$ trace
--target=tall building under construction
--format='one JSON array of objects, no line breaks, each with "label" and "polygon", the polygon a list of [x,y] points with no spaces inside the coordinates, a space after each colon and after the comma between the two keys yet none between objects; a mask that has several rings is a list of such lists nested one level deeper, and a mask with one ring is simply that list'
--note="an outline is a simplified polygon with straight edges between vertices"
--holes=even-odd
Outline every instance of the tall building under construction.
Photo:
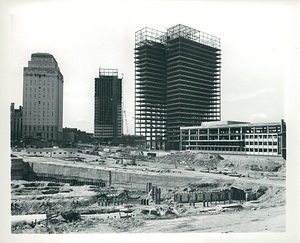
[{"label": "tall building under construction", "polygon": [[148,28],[144,28],[136,32],[135,37],[135,134],[145,136],[146,140],[146,148],[153,149],[179,149],[180,133],[180,127],[185,126],[199,126],[202,122],[215,121],[219,121],[221,117],[221,96],[220,92],[221,86],[220,82],[221,58],[220,39],[192,28],[180,24],[169,28],[164,32]]},{"label": "tall building under construction", "polygon": [[123,128],[122,123],[122,78],[118,78],[118,69],[103,69],[99,68],[99,77],[95,79],[95,90],[94,96],[95,100],[94,115],[94,135],[95,141],[98,141],[100,143],[117,143],[122,136],[122,132]]},{"label": "tall building under construction", "polygon": [[23,78],[23,119],[22,130],[24,139],[41,139],[47,141],[60,141],[62,137],[63,109],[63,86],[64,80],[59,68],[56,60],[53,55],[46,53],[35,53],[31,55],[31,59],[28,63],[28,67],[24,67]]}]

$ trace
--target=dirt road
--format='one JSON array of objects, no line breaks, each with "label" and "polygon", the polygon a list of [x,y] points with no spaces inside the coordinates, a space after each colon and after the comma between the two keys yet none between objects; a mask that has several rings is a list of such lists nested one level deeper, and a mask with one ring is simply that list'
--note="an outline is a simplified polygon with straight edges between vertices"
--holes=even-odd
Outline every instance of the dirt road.
[{"label": "dirt road", "polygon": [[217,233],[238,232],[285,232],[286,218],[286,209],[284,205],[283,207],[268,208],[256,210],[244,210],[232,213],[225,213],[214,215],[203,215],[186,217],[174,219],[158,220],[150,220],[141,228],[132,229],[129,233],[170,233],[174,232],[181,233],[187,232],[200,233],[204,233],[213,232]]}]

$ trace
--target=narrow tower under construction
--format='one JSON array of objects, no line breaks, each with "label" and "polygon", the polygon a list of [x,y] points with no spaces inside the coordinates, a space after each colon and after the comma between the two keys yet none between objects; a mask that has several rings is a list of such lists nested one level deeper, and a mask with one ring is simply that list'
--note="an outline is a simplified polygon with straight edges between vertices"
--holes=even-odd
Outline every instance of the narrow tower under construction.
[{"label": "narrow tower under construction", "polygon": [[202,122],[213,121],[219,121],[221,117],[221,95],[220,91],[221,87],[220,81],[221,59],[220,39],[214,36],[205,33],[184,25],[179,24],[169,28],[164,32],[146,28],[136,32],[135,55],[135,135],[142,135],[146,137],[146,148],[153,149],[179,149],[180,127],[185,126],[199,126]]},{"label": "narrow tower under construction", "polygon": [[95,79],[95,91],[94,95],[95,100],[94,115],[94,135],[95,141],[98,141],[100,143],[112,143],[110,144],[118,143],[119,139],[121,139],[122,135],[123,126],[122,125],[122,78],[118,78],[118,69],[107,69],[99,68],[99,77]]}]

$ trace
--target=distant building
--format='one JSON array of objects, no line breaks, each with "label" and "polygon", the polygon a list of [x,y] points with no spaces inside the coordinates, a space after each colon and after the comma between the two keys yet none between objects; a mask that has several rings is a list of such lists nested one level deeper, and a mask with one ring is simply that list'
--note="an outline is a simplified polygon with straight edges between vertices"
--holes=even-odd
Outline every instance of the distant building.
[{"label": "distant building", "polygon": [[67,128],[67,127],[62,129],[63,135],[63,143],[66,144],[74,144],[78,142],[77,133],[78,132],[77,128]]},{"label": "distant building", "polygon": [[23,78],[23,138],[32,139],[41,139],[47,141],[61,141],[62,137],[63,109],[63,82],[64,84],[63,76],[60,71],[58,64],[53,55],[46,53],[35,53],[31,55],[31,59],[28,63],[28,67],[24,67]]},{"label": "distant building", "polygon": [[16,104],[12,103],[11,102],[10,110],[10,114],[11,140],[11,145],[12,147],[17,146],[22,146],[22,124],[23,110],[22,106],[19,106],[19,109],[15,109],[14,106]]},{"label": "distant building", "polygon": [[180,127],[180,150],[193,150],[214,153],[256,155],[280,156],[286,159],[286,124],[283,119],[281,122],[267,123],[255,123],[230,121],[224,122],[210,122],[204,123],[200,126],[192,127]]},{"label": "distant building", "polygon": [[99,68],[99,77],[95,79],[95,91],[94,95],[95,100],[94,113],[94,137],[95,141],[109,143],[116,143],[121,139],[122,135],[123,128],[122,123],[122,78],[118,78],[118,69],[103,69]]},{"label": "distant building", "polygon": [[146,148],[151,149],[179,149],[180,131],[180,127],[185,126],[199,126],[203,122],[220,120],[221,108],[221,80],[220,76],[221,68],[221,47],[219,38],[197,30],[190,27],[179,24],[168,28],[166,32],[163,32],[146,27],[140,30],[135,33],[135,135],[146,137]]},{"label": "distant building", "polygon": [[79,130],[76,128],[69,128],[65,127],[67,128],[63,128],[63,143],[64,145],[68,144],[73,145],[71,144],[84,143],[88,144],[93,142],[93,135],[92,133],[88,133],[84,131]]}]

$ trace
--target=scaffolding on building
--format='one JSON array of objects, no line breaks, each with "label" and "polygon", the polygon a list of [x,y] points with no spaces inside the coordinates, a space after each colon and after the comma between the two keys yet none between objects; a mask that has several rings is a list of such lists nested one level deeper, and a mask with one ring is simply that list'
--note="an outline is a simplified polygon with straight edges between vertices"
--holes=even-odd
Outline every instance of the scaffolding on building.
[{"label": "scaffolding on building", "polygon": [[179,142],[180,126],[186,126],[199,125],[205,121],[216,121],[220,120],[221,112],[221,87],[220,78],[221,60],[220,39],[216,37],[186,26],[179,24],[170,28],[165,32],[160,31],[146,27],[136,32],[135,37],[135,134],[145,136],[148,144],[147,147],[157,149],[158,141],[164,141],[164,147],[167,139],[170,145],[168,149],[179,149]]}]

